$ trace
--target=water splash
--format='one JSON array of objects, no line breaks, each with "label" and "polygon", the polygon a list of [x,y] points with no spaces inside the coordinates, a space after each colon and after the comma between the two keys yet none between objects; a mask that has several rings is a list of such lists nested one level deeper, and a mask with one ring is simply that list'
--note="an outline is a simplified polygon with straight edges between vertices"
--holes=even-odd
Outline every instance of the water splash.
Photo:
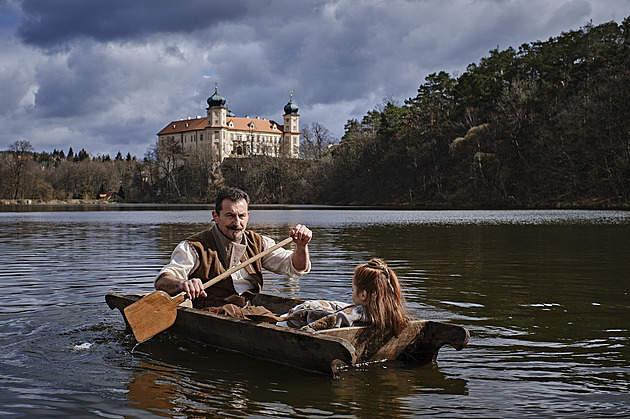
[{"label": "water splash", "polygon": [[82,351],[87,350],[91,348],[93,344],[88,342],[83,342],[85,343],[75,345],[72,349],[75,351]]}]

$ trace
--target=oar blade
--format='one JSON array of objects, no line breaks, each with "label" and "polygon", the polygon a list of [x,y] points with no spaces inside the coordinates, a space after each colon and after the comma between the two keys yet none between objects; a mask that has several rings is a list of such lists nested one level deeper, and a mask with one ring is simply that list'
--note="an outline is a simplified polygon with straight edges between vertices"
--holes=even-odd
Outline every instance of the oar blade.
[{"label": "oar blade", "polygon": [[156,291],[128,306],[124,310],[124,315],[133,332],[134,336],[138,342],[142,342],[169,328],[175,322],[177,315],[177,306],[183,301],[183,297],[173,299],[168,294],[163,291]]}]

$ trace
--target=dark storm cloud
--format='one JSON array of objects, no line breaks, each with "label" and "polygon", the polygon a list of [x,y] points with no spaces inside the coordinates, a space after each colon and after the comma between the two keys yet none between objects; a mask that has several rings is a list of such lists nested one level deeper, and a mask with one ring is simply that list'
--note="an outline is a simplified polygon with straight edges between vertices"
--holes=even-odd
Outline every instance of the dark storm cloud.
[{"label": "dark storm cloud", "polygon": [[236,20],[247,14],[247,1],[231,0],[229,2],[200,0],[188,0],[184,2],[168,0],[64,0],[60,1],[40,0],[21,0],[22,18],[17,33],[25,43],[47,49],[56,49],[76,39],[87,38],[99,41],[128,41],[142,39],[150,33],[172,33],[191,32],[216,25],[220,22]]},{"label": "dark storm cloud", "polygon": [[381,105],[385,97],[400,102],[414,95],[428,74],[443,70],[455,75],[464,71],[468,64],[478,62],[494,48],[504,49],[558,35],[563,31],[575,30],[592,20],[595,25],[610,20],[621,22],[630,12],[630,0],[364,0],[330,0],[308,1],[282,0],[239,0],[227,2],[204,0],[0,0],[0,123],[4,128],[0,138],[6,146],[17,138],[27,137],[39,149],[66,148],[70,145],[96,153],[131,152],[139,157],[155,139],[155,134],[172,120],[205,114],[206,100],[213,92],[215,82],[237,116],[259,116],[280,121],[291,90],[300,109],[302,126],[318,121],[340,138],[345,122]]},{"label": "dark storm cloud", "polygon": [[66,59],[53,59],[37,68],[35,77],[38,81],[39,88],[36,94],[36,105],[35,110],[40,117],[78,117],[95,112],[103,111],[111,102],[113,98],[104,88],[106,84],[106,78],[111,77],[112,73],[109,63],[103,56],[94,52],[89,46],[81,49],[81,54],[72,54]]}]

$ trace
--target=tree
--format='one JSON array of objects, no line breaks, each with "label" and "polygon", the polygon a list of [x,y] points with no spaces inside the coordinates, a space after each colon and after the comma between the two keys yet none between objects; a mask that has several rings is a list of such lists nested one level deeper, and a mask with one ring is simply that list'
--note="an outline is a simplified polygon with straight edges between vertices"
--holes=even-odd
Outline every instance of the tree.
[{"label": "tree", "polygon": [[185,163],[178,172],[179,187],[183,196],[190,200],[201,202],[206,201],[208,196],[214,195],[216,187],[215,183],[217,179],[216,165],[210,147],[199,147],[192,150],[186,157]]},{"label": "tree", "polygon": [[300,154],[303,159],[319,160],[325,155],[331,145],[335,144],[337,142],[330,131],[326,127],[314,121],[309,128],[308,126],[303,127],[301,135],[302,139],[300,146]]},{"label": "tree", "polygon": [[34,150],[29,140],[18,140],[10,145],[8,150],[12,158],[11,163],[10,174],[12,182],[12,198],[16,199],[23,194],[22,185],[23,185],[27,166],[29,162],[32,162]]},{"label": "tree", "polygon": [[171,195],[176,194],[178,198],[183,197],[179,187],[179,183],[176,175],[185,162],[185,158],[181,142],[171,137],[157,141],[154,145],[150,147],[147,153],[149,160],[155,163],[158,179],[163,180],[165,188],[164,189],[168,199]]},{"label": "tree", "polygon": [[82,148],[75,158],[75,161],[83,161],[89,158],[89,154]]}]

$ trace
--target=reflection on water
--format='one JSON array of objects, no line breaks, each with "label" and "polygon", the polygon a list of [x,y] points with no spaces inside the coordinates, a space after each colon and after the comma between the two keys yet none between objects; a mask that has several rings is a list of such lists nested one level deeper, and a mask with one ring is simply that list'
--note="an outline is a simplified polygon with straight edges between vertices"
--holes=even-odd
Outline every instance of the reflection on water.
[{"label": "reflection on water", "polygon": [[413,316],[461,324],[471,331],[470,345],[461,352],[443,347],[436,365],[396,368],[389,365],[373,365],[346,371],[338,380],[161,335],[136,347],[118,312],[108,310],[103,297],[108,291],[149,292],[156,274],[178,241],[206,227],[211,215],[206,208],[171,209],[123,207],[109,210],[0,212],[0,273],[2,304],[0,308],[0,378],[0,415],[37,417],[82,416],[132,417],[232,416],[442,416],[519,417],[525,415],[624,415],[629,409],[630,356],[628,327],[630,275],[630,213],[611,211],[386,211],[334,209],[260,209],[251,212],[251,228],[281,240],[297,222],[313,228],[313,272],[299,280],[267,275],[265,292],[304,298],[350,300],[353,266],[372,257],[384,258],[400,277]]},{"label": "reflection on water", "polygon": [[[207,413],[223,416],[266,415],[277,417],[348,415],[353,416],[413,416],[414,412],[409,402],[413,397],[425,394],[436,394],[467,395],[466,379],[446,377],[436,365],[392,368],[386,365],[371,365],[343,372],[339,379],[331,379],[318,374],[303,372],[290,367],[272,365],[254,359],[168,338],[161,337],[142,345],[142,351],[137,355],[141,360],[138,367],[141,371],[127,384],[129,406],[162,414],[175,411],[190,416]],[[176,359],[171,355],[175,350],[181,355]]]}]

